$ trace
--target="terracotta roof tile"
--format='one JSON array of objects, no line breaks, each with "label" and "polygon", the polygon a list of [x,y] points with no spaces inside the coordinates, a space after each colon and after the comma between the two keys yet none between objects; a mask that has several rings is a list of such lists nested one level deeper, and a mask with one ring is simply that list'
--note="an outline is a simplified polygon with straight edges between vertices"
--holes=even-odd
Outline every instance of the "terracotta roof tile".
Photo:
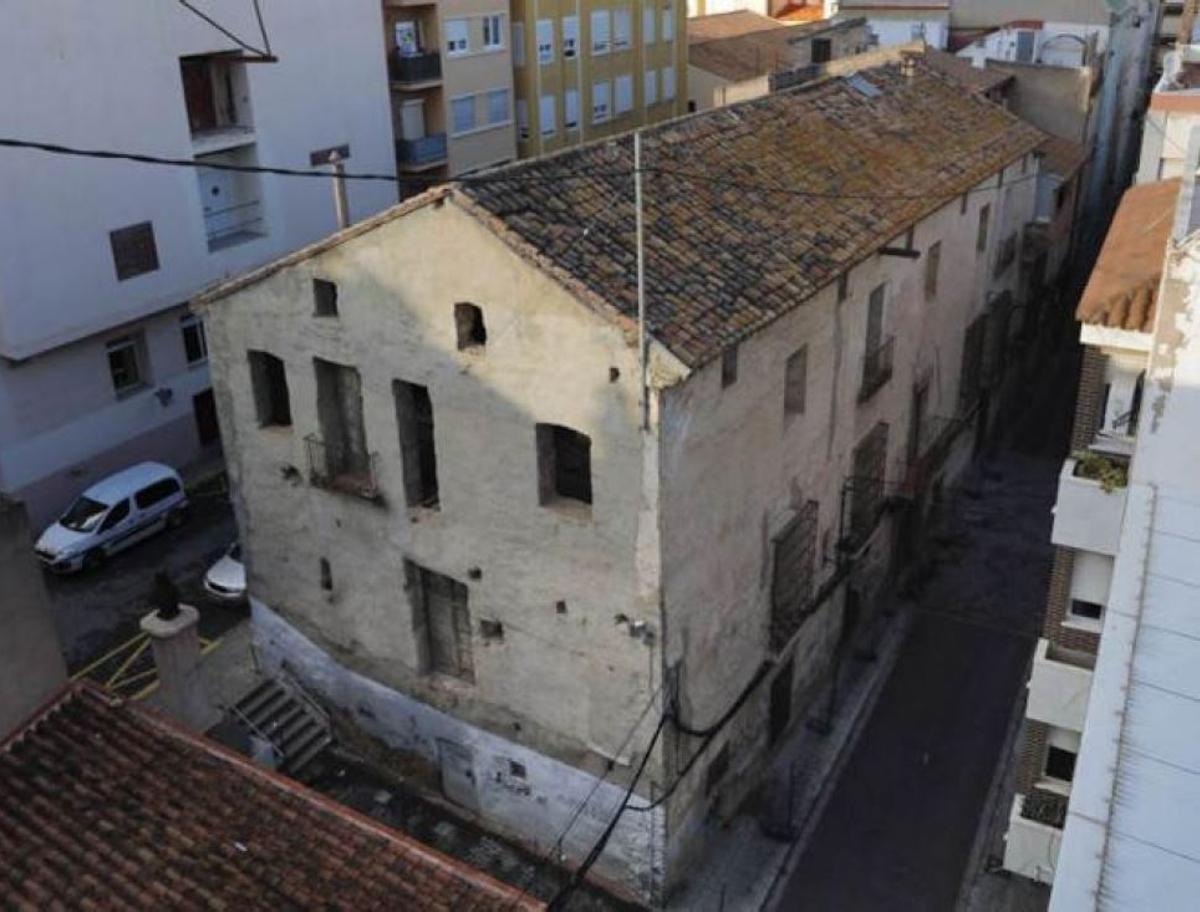
[{"label": "terracotta roof tile", "polygon": [[1152,331],[1157,297],[1168,242],[1171,236],[1180,184],[1178,178],[1158,182],[1135,185],[1126,191],[1111,224],[1100,253],[1076,311],[1076,318],[1082,323],[1147,333]]},{"label": "terracotta roof tile", "polygon": [[533,910],[543,905],[485,875],[188,732],[142,708],[113,699],[85,684],[69,688],[0,747],[0,905],[15,909],[128,910],[189,909],[362,910]]},{"label": "terracotta roof tile", "polygon": [[1087,161],[1087,153],[1083,146],[1070,140],[1054,136],[1049,136],[1039,149],[1043,156],[1043,168],[1050,173],[1065,179],[1072,177],[1082,166]]},{"label": "terracotta roof tile", "polygon": [[994,69],[975,67],[968,59],[930,47],[926,52],[926,58],[932,67],[945,75],[955,79],[974,91],[985,94],[990,91],[1013,81],[1016,77],[1012,74]]},{"label": "terracotta roof tile", "polygon": [[721,38],[736,37],[763,31],[789,29],[788,25],[773,18],[759,14],[749,10],[738,10],[724,13],[690,17],[687,22],[687,35],[689,44]]},{"label": "terracotta roof tile", "polygon": [[[890,64],[646,128],[643,133],[648,331],[687,365],[696,367],[801,303],[919,220],[1042,143],[1044,134],[918,61],[911,77]],[[488,172],[488,182],[458,185],[453,197],[519,250],[607,315],[628,321],[636,318],[635,221],[632,186],[632,138],[628,134]]]}]

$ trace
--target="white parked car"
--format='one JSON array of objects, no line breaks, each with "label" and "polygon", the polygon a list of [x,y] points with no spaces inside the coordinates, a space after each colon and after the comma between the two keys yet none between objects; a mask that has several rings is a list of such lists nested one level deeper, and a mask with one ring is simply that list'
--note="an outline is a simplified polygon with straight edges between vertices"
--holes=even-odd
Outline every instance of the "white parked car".
[{"label": "white parked car", "polygon": [[204,589],[210,596],[219,601],[234,603],[243,601],[246,596],[246,585],[245,570],[241,557],[241,545],[236,542],[231,544],[223,555],[206,573],[203,580]]},{"label": "white parked car", "polygon": [[35,551],[41,562],[54,572],[65,573],[96,567],[106,558],[166,528],[180,525],[186,517],[188,502],[180,476],[174,469],[158,463],[146,462],[131,467],[108,477],[86,489],[63,515],[45,530],[35,545]]}]

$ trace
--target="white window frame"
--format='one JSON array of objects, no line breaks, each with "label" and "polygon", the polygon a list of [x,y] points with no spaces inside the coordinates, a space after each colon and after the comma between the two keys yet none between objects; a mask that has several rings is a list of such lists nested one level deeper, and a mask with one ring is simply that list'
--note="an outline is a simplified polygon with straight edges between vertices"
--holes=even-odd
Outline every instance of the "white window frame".
[{"label": "white window frame", "polygon": [[[580,91],[576,88],[567,88],[564,93],[564,131],[578,130],[580,126]],[[574,118],[570,117],[573,109]]]},{"label": "white window frame", "polygon": [[518,98],[515,103],[515,110],[518,132],[518,138],[524,141],[530,138],[530,130],[528,104],[526,100],[522,98]]},{"label": "white window frame", "polygon": [[[184,343],[185,360],[189,368],[202,365],[208,362],[208,352],[205,326],[199,316],[189,313],[181,317],[180,322],[181,339]],[[194,329],[202,356],[195,360],[187,360],[187,352],[186,337],[189,331]]]},{"label": "white window frame", "polygon": [[611,50],[611,19],[610,10],[606,8],[601,8],[592,10],[590,18],[590,47],[592,56],[601,56],[609,54]]},{"label": "white window frame", "polygon": [[[105,363],[116,398],[123,398],[149,386],[149,373],[146,362],[144,334],[138,331],[108,341],[105,346]],[[133,368],[136,375],[133,380],[118,386],[111,362],[111,355],[116,352],[127,351],[131,352]]]},{"label": "white window frame", "polygon": [[[612,86],[608,80],[600,80],[592,82],[591,93],[591,123],[600,124],[610,121],[613,117],[612,108]],[[598,94],[602,94],[604,99],[602,105],[598,100]],[[603,89],[603,93],[598,93],[598,89]]]},{"label": "white window frame", "polygon": [[671,2],[666,2],[662,8],[662,23],[661,34],[663,42],[673,42],[675,33],[673,7]]},{"label": "white window frame", "polygon": [[634,87],[632,74],[621,74],[615,77],[613,87],[613,105],[614,115],[619,116],[631,112],[633,108],[633,93]]},{"label": "white window frame", "polygon": [[644,71],[643,92],[643,106],[648,107],[657,103],[658,99],[658,74],[657,70],[652,68]]},{"label": "white window frame", "polygon": [[[511,91],[505,86],[504,88],[488,90],[484,92],[485,106],[485,126],[494,127],[511,123],[513,116]],[[493,105],[498,95],[503,97],[504,109],[503,115],[497,119],[492,118],[495,111]]]},{"label": "white window frame", "polygon": [[657,20],[657,12],[652,2],[648,2],[643,9],[643,44],[646,46],[652,45],[656,42]]},{"label": "white window frame", "polygon": [[573,59],[578,55],[580,30],[578,16],[563,16],[561,25],[562,41],[562,54],[564,59]]},{"label": "white window frame", "polygon": [[[450,101],[450,136],[456,136],[465,135],[474,131],[478,126],[476,94],[468,94],[452,97]],[[460,102],[469,102],[471,106],[471,126],[465,129],[459,129],[456,114],[456,104]]]},{"label": "white window frame", "polygon": [[539,65],[553,64],[555,58],[554,47],[554,24],[552,19],[538,19],[536,25],[537,58]]},{"label": "white window frame", "polygon": [[539,101],[539,132],[542,137],[553,137],[557,132],[557,97],[553,94],[542,94]]},{"label": "white window frame", "polygon": [[612,12],[611,46],[613,51],[628,50],[632,45],[632,12],[631,7],[615,7]]},{"label": "white window frame", "polygon": [[669,65],[662,68],[661,73],[661,100],[664,102],[674,101],[676,90],[675,69],[673,65]]},{"label": "white window frame", "polygon": [[505,16],[501,13],[485,14],[482,18],[483,39],[482,50],[486,52],[492,52],[501,50],[505,47],[504,40],[504,26]]},{"label": "white window frame", "polygon": [[522,20],[513,21],[511,28],[512,34],[512,56],[514,66],[523,67],[526,65],[526,47],[524,21]]},{"label": "white window frame", "polygon": [[449,19],[444,23],[445,47],[447,56],[462,56],[470,53],[470,23],[468,19],[459,18],[457,19]]}]

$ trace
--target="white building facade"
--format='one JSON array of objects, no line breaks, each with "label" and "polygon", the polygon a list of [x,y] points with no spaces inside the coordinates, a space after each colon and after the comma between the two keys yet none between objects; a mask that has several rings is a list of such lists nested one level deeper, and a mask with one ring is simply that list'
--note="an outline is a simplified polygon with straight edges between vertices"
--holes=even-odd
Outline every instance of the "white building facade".
[{"label": "white building facade", "polygon": [[[185,304],[199,288],[317,239],[336,227],[330,180],[221,171],[203,165],[272,166],[321,172],[312,155],[341,147],[350,170],[395,173],[378,3],[361,0],[331,6],[308,0],[267,9],[264,26],[276,62],[263,62],[177,3],[138,7],[72,1],[52,7],[37,4],[9,18],[0,36],[0,72],[7,89],[0,98],[0,118],[6,137],[196,161],[197,167],[167,167],[5,148],[0,155],[0,184],[6,188],[0,214],[0,489],[24,498],[35,524],[45,521],[92,481],[132,461],[152,457],[182,466],[217,450],[218,437],[203,327]],[[220,25],[259,50],[264,42],[250,2],[217,0],[204,8]],[[348,186],[350,217],[359,219],[396,201],[395,187],[386,181]]]}]

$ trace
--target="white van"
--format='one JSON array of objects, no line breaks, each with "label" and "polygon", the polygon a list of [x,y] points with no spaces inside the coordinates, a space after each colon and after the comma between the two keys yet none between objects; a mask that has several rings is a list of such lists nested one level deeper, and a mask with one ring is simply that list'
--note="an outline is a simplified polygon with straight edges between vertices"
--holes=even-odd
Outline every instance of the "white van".
[{"label": "white van", "polygon": [[45,530],[35,545],[36,556],[52,571],[66,573],[97,566],[107,557],[169,527],[175,527],[185,519],[188,503],[181,479],[175,470],[159,463],[145,462],[112,475],[85,490],[59,519]]}]

